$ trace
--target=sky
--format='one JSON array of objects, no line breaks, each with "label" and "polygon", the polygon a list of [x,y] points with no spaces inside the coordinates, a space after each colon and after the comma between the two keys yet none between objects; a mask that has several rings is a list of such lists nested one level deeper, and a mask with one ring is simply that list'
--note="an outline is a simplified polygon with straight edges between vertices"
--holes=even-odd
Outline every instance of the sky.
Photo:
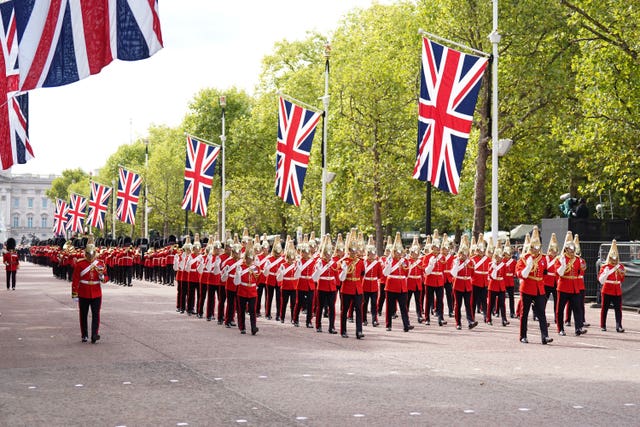
[{"label": "sky", "polygon": [[64,87],[36,89],[29,94],[29,135],[35,158],[22,165],[14,165],[12,174],[60,175],[63,170],[79,168],[89,172],[101,167],[119,146],[146,136],[149,125],[179,126],[187,112],[188,103],[199,90],[209,87],[223,89],[235,86],[252,94],[260,76],[262,58],[271,52],[275,42],[285,39],[290,41],[304,39],[310,30],[329,35],[347,13],[355,8],[365,8],[374,3],[389,4],[394,0],[326,0],[315,2],[304,0],[179,0],[160,0],[159,8],[164,48],[149,59],[132,62],[114,61],[99,73]]}]

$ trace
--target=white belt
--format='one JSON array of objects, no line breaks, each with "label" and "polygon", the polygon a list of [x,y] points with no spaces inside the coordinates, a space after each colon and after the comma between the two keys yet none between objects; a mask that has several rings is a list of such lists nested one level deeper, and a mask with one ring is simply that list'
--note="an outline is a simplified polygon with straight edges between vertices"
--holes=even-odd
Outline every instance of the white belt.
[{"label": "white belt", "polygon": [[82,284],[91,285],[95,285],[101,283],[98,281],[94,281],[80,280],[79,283]]},{"label": "white belt", "polygon": [[319,279],[326,280],[332,280],[336,277],[332,276],[320,276]]},{"label": "white belt", "polygon": [[443,275],[443,273],[441,272],[433,272],[431,273],[427,274],[429,275]]},{"label": "white belt", "polygon": [[364,277],[364,280],[375,281],[379,280],[378,279],[377,277]]},{"label": "white belt", "polygon": [[284,277],[283,280],[298,280],[297,278],[293,277]]},{"label": "white belt", "polygon": [[416,279],[420,279],[422,277],[418,275],[416,275],[418,276],[414,275],[409,275],[408,278]]},{"label": "white belt", "polygon": [[474,273],[484,275],[488,274],[488,272],[483,271],[479,271]]},{"label": "white belt", "polygon": [[457,277],[456,278],[456,279],[465,280],[469,280],[472,278],[469,276],[459,276]]},{"label": "white belt", "polygon": [[395,275],[391,275],[387,276],[388,278],[397,279],[403,279],[407,278],[405,276]]},{"label": "white belt", "polygon": [[611,281],[607,280],[606,282],[605,280],[605,284],[613,284],[618,285],[622,283],[619,281]]},{"label": "white belt", "polygon": [[312,279],[312,277],[310,276],[301,276],[298,278],[303,279]]}]

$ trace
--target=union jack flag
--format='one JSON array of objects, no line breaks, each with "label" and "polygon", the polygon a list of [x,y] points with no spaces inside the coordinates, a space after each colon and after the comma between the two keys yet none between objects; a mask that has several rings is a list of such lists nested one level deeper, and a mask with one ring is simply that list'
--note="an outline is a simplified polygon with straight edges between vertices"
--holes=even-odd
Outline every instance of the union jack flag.
[{"label": "union jack flag", "polygon": [[441,190],[457,194],[459,187],[461,169],[472,124],[473,116],[482,78],[487,64],[487,59],[459,52],[423,38],[422,49],[422,64],[418,127],[417,156],[412,178],[429,182]]},{"label": "union jack flag", "polygon": [[122,167],[119,167],[119,177],[117,194],[116,211],[117,217],[120,221],[134,225],[135,223],[135,218],[141,183],[141,176]]},{"label": "union jack flag", "polygon": [[67,216],[68,220],[66,228],[72,232],[83,233],[84,220],[87,202],[86,198],[80,195],[76,194],[70,194],[70,201],[67,210]]},{"label": "union jack flag", "polygon": [[186,155],[184,178],[184,195],[182,203],[182,209],[190,210],[204,217],[207,217],[207,207],[213,180],[216,159],[221,151],[219,146],[210,145],[191,136],[187,136]]},{"label": "union jack flag", "polygon": [[19,53],[20,69],[20,86],[21,90],[65,85],[98,73],[115,58],[131,61],[148,58],[162,48],[162,41],[157,0],[20,0],[13,2],[16,13],[20,47]]},{"label": "union jack flag", "polygon": [[56,208],[54,216],[53,229],[54,236],[59,236],[65,234],[67,219],[68,221],[67,212],[67,203],[60,199],[56,199]]},{"label": "union jack flag", "polygon": [[276,164],[275,193],[287,203],[299,206],[302,195],[302,190],[310,155],[315,129],[321,117],[321,113],[311,111],[290,102],[280,96],[279,101],[279,113]]},{"label": "union jack flag", "polygon": [[12,3],[0,3],[0,76],[5,73],[6,79],[0,78],[0,165],[4,171],[15,164],[24,164],[34,156],[29,140],[28,131],[28,94],[22,94],[18,91],[19,81],[18,54],[18,41],[15,12]]},{"label": "union jack flag", "polygon": [[91,193],[88,206],[89,208],[87,220],[90,226],[100,229],[104,229],[104,218],[107,211],[109,198],[112,192],[112,188],[105,186],[93,181],[90,182],[91,189]]}]

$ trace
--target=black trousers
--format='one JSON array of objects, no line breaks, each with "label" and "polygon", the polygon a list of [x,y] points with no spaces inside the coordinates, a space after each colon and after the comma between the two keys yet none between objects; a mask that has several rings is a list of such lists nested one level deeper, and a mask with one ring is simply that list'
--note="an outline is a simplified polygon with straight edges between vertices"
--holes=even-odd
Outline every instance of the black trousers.
[{"label": "black trousers", "polygon": [[16,281],[16,271],[6,271],[6,283],[7,289],[10,289],[10,284],[13,289],[15,289]]},{"label": "black trousers", "polygon": [[[578,312],[579,313],[582,321],[582,324],[586,323],[585,314],[584,304],[585,296],[585,291],[584,289],[579,291],[579,311],[576,311],[576,316]],[[571,322],[571,311],[568,307],[566,310],[566,317],[565,321],[570,322]]]},{"label": "black trousers", "polygon": [[306,311],[306,324],[311,324],[312,314],[313,297],[314,293],[311,289],[307,291],[299,290],[298,289],[297,294],[296,302],[293,319],[298,324],[300,311],[304,308]]},{"label": "black trousers", "polygon": [[385,303],[386,296],[385,287],[386,285],[382,282],[379,286],[379,294],[377,304],[378,315],[382,315],[382,310]]},{"label": "black trousers", "polygon": [[621,323],[622,317],[622,312],[621,308],[622,302],[622,296],[617,296],[606,294],[602,294],[602,300],[600,320],[600,324],[601,328],[606,328],[606,320],[609,307],[612,303],[614,309],[615,315],[616,327],[622,327]]},{"label": "black trousers", "polygon": [[238,321],[237,323],[240,331],[244,331],[246,329],[245,322],[245,313],[248,311],[250,319],[250,324],[252,332],[256,330],[256,298],[238,297]]},{"label": "black trousers", "polygon": [[316,319],[316,327],[317,329],[321,328],[322,324],[322,315],[323,309],[328,308],[329,314],[329,330],[335,329],[335,313],[336,291],[317,291]]},{"label": "black trousers", "polygon": [[271,317],[271,312],[272,304],[275,298],[276,304],[276,317],[279,317],[280,312],[281,298],[280,299],[281,288],[278,286],[267,286],[266,289],[265,314],[267,317]]},{"label": "black trousers", "polygon": [[549,300],[553,295],[553,299],[554,317],[555,319],[556,308],[557,310],[557,305],[556,288],[552,286],[551,287],[547,286],[544,287],[545,291],[545,297],[547,304]]},{"label": "black trousers", "polygon": [[452,315],[454,311],[454,303],[455,305],[452,288],[452,283],[448,282],[445,282],[444,286],[444,290],[446,297],[448,309],[448,315]]},{"label": "black trousers", "polygon": [[486,314],[485,319],[487,322],[491,322],[491,318],[494,311],[496,311],[501,317],[503,322],[507,321],[506,313],[505,300],[505,293],[501,291],[494,291],[488,290],[488,305]]},{"label": "black trousers", "polygon": [[457,291],[453,290],[455,300],[454,311],[456,326],[461,326],[461,307],[464,302],[467,322],[470,324],[474,321],[474,311],[471,307],[471,291]]},{"label": "black trousers", "polygon": [[[484,287],[476,286],[472,286],[472,300],[471,300],[473,311],[476,312],[486,313],[487,295],[487,289]],[[474,318],[475,320],[475,313]]]},{"label": "black trousers", "polygon": [[217,320],[219,324],[220,323],[224,322],[225,318],[225,303],[227,298],[227,294],[226,289],[224,284],[221,284],[218,288],[218,316]]},{"label": "black trousers", "polygon": [[294,312],[296,300],[296,290],[281,290],[281,301],[279,315],[281,321],[284,323],[287,306],[290,300],[290,306],[291,320],[295,319],[294,318]]},{"label": "black trousers", "polygon": [[187,310],[189,314],[195,313],[196,298],[199,299],[199,283],[195,282],[188,282],[188,293]]},{"label": "black trousers", "polygon": [[410,326],[407,309],[407,293],[399,292],[401,293],[386,291],[387,306],[386,307],[386,327],[391,329],[392,325],[392,316],[397,303],[399,306],[404,329],[406,329]]},{"label": "black trousers", "polygon": [[[212,319],[214,316],[216,298],[221,288],[217,285],[202,285],[207,287],[206,314],[206,319]],[[204,297],[202,300],[204,301]]]},{"label": "black trousers", "polygon": [[258,316],[261,314],[262,300],[263,293],[264,294],[266,294],[266,284],[262,283],[259,283],[257,287],[257,293],[256,308],[256,312]]},{"label": "black trousers", "polygon": [[556,316],[558,332],[564,330],[564,314],[565,306],[569,305],[574,314],[575,322],[574,321],[575,331],[581,330],[583,326],[583,317],[580,310],[584,308],[579,293],[567,293],[558,291],[558,303],[556,312]]},{"label": "black trousers", "polygon": [[88,314],[90,308],[92,315],[91,332],[91,337],[93,338],[99,334],[100,313],[101,305],[101,297],[96,298],[79,298],[79,316],[81,332],[81,337],[89,337],[88,332]]},{"label": "black trousers", "polygon": [[200,294],[198,301],[197,312],[199,316],[203,316],[204,312],[204,309],[205,301],[207,301],[207,296],[209,296],[209,300],[212,296],[207,294],[209,294],[209,285],[201,283],[199,285],[199,296]]},{"label": "black trousers", "polygon": [[178,288],[177,296],[178,300],[178,309],[182,312],[186,311],[187,303],[187,298],[189,286],[188,282],[181,280],[183,281],[179,281]]},{"label": "black trousers", "polygon": [[[435,313],[439,321],[443,321],[443,305],[444,287],[438,287],[426,286],[427,294],[427,306],[431,307],[435,307]],[[430,310],[425,309],[426,317],[426,321],[430,321]]]},{"label": "black trousers", "polygon": [[[408,291],[407,296],[407,309],[408,311],[411,301],[412,297],[413,297],[415,305],[416,310],[416,314],[419,319],[423,317],[422,308],[422,289],[418,290],[412,290]],[[422,288],[422,284],[418,287]]]},{"label": "black trousers", "polygon": [[367,323],[367,305],[371,306],[369,310],[371,314],[372,322],[378,322],[378,308],[377,304],[378,296],[378,291],[374,292],[364,292],[363,301],[363,321]]},{"label": "black trousers", "polygon": [[347,320],[347,313],[350,306],[352,305],[355,312],[355,320],[356,332],[357,334],[362,333],[362,310],[363,294],[357,294],[354,295],[350,294],[345,294],[341,293],[341,325],[340,334],[346,334]]},{"label": "black trousers", "polygon": [[230,324],[233,320],[235,315],[236,307],[236,291],[231,291],[227,289],[226,292],[227,297],[226,303],[225,320],[225,324]]},{"label": "black trousers", "polygon": [[521,293],[522,305],[522,314],[520,320],[520,339],[527,338],[528,315],[533,303],[533,309],[534,315],[538,320],[542,338],[548,337],[548,329],[545,311],[544,308],[546,303],[546,299],[544,295],[533,295]]},{"label": "black trousers", "polygon": [[[509,301],[509,309],[510,317],[514,317],[515,315],[515,302],[514,293],[515,287],[511,286],[513,287],[506,287],[506,290]],[[554,298],[554,307],[555,305],[555,296]]]}]

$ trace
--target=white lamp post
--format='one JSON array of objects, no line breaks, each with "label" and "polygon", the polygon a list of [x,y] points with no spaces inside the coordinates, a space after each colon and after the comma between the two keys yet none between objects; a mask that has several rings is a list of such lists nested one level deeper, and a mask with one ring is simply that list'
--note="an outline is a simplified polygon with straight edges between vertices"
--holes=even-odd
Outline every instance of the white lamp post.
[{"label": "white lamp post", "polygon": [[223,242],[225,238],[225,231],[226,199],[227,195],[225,191],[225,143],[226,139],[225,130],[225,118],[226,100],[226,96],[219,96],[219,103],[222,110],[221,123],[222,121],[222,132],[220,136],[221,142],[221,211],[220,238]]}]

